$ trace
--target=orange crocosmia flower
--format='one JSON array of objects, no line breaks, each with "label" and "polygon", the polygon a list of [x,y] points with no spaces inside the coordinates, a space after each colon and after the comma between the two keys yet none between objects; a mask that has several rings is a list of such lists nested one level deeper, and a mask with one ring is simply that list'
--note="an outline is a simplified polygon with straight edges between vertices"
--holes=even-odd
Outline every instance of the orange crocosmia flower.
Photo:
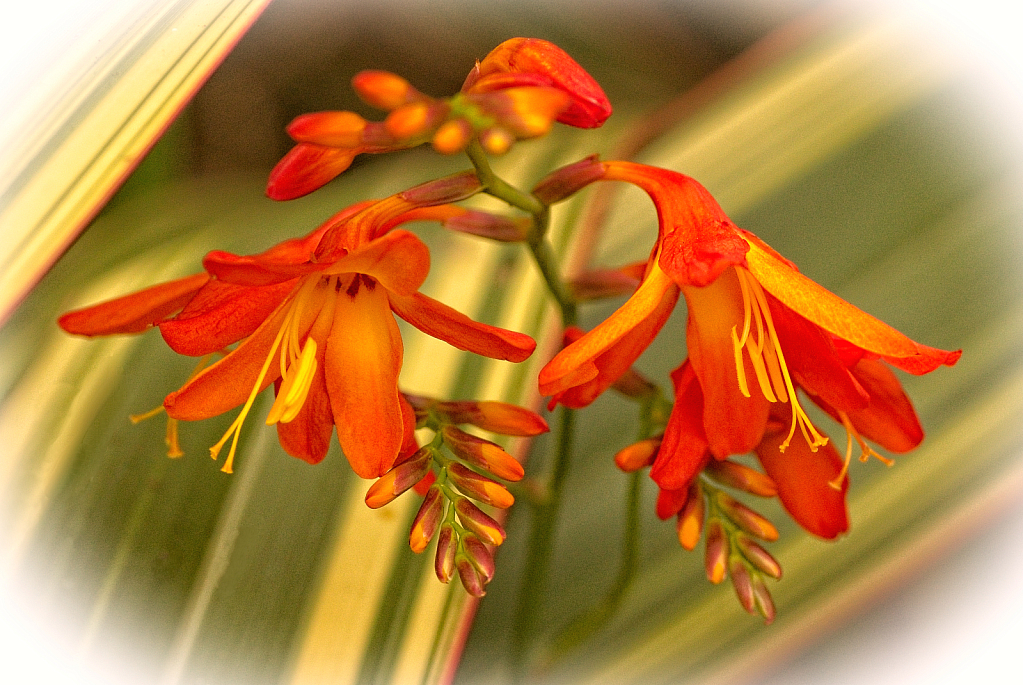
[{"label": "orange crocosmia flower", "polygon": [[[214,458],[229,439],[233,444],[223,470],[230,472],[241,425],[258,393],[273,383],[277,395],[266,422],[277,425],[280,442],[286,451],[313,464],[324,458],[335,426],[342,449],[356,473],[365,478],[381,477],[400,455],[414,451],[415,414],[397,388],[404,348],[393,313],[420,329],[461,349],[500,359],[521,362],[531,354],[536,344],[529,336],[481,324],[418,292],[429,270],[429,251],[410,231],[389,229],[401,223],[405,214],[428,219],[422,205],[436,201],[438,194],[415,189],[380,201],[357,204],[343,211],[305,238],[286,241],[258,255],[242,256],[213,251],[203,260],[206,272],[62,316],[60,324],[68,332],[85,335],[136,332],[154,323],[175,352],[196,356],[216,353],[240,341],[225,357],[198,372],[178,390],[167,395],[164,406],[170,418],[186,420],[206,419],[242,405],[241,413],[218,444],[211,448]],[[108,313],[118,311],[123,324],[108,326]]]},{"label": "orange crocosmia flower", "polygon": [[596,179],[629,181],[647,192],[657,208],[660,232],[641,283],[633,296],[609,318],[560,353],[539,373],[540,391],[569,406],[585,406],[627,370],[660,330],[680,292],[688,305],[687,343],[691,365],[703,393],[703,425],[711,453],[719,459],[753,450],[763,439],[772,402],[792,403],[790,428],[778,445],[784,451],[798,429],[812,450],[826,443],[800,405],[795,391],[797,386],[829,407],[847,427],[868,421],[872,395],[864,385],[864,376],[872,373],[850,363],[859,359],[880,360],[910,373],[921,374],[956,363],[962,351],[949,352],[921,345],[816,284],[755,236],[736,227],[702,185],[681,173],[627,162],[591,162],[587,173],[571,172],[586,183]]}]

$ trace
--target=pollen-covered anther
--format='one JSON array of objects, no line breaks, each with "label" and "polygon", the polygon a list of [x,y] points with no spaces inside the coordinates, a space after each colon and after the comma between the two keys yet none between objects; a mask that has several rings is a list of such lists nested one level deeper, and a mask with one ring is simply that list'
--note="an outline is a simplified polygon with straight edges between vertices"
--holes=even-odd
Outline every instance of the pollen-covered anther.
[{"label": "pollen-covered anther", "polygon": [[273,425],[278,422],[289,423],[298,415],[305,401],[312,383],[317,367],[316,353],[317,345],[315,340],[308,338],[305,343],[297,361],[291,365],[283,379],[276,399],[266,419],[266,425]]},{"label": "pollen-covered anther", "polygon": [[733,326],[731,331],[738,386],[745,397],[751,397],[746,375],[743,354],[745,350],[753,367],[760,390],[769,402],[792,402],[792,420],[788,436],[778,447],[783,453],[791,441],[798,427],[812,452],[828,443],[828,438],[817,430],[799,403],[795,390],[774,325],[767,297],[758,281],[743,267],[735,267],[742,294],[744,311],[742,333],[737,334],[737,327]]},{"label": "pollen-covered anther", "polygon": [[842,468],[838,475],[828,483],[830,487],[840,491],[851,461],[854,440],[861,449],[860,462],[867,462],[872,455],[887,466],[894,466],[894,460],[881,455],[869,446],[858,432],[845,412],[838,411],[839,417],[847,433],[847,442],[846,453]]}]

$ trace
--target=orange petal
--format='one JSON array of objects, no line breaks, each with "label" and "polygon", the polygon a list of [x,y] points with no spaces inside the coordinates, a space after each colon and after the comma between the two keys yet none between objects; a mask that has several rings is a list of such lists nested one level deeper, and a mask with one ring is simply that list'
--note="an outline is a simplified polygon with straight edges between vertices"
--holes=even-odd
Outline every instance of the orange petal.
[{"label": "orange petal", "polygon": [[[689,310],[687,341],[690,361],[702,389],[704,400],[704,426],[711,451],[717,459],[723,459],[732,454],[741,454],[751,451],[760,440],[765,429],[769,411],[769,402],[757,388],[751,388],[751,397],[745,397],[739,389],[731,331],[736,325],[741,331],[743,320],[743,303],[740,287],[734,269],[729,269],[710,285],[702,288],[686,287],[682,288]],[[747,354],[743,358],[747,379],[756,377]]]},{"label": "orange petal", "polygon": [[62,329],[71,334],[90,336],[142,332],[185,306],[209,280],[209,275],[203,272],[169,282],[160,284],[126,296],[66,313],[57,320]]},{"label": "orange petal", "polygon": [[266,189],[267,196],[275,200],[289,200],[303,196],[321,187],[347,169],[359,151],[357,148],[337,148],[309,143],[299,143],[281,159],[271,172]]},{"label": "orange petal", "polygon": [[665,520],[677,514],[684,508],[689,496],[689,487],[677,490],[672,490],[660,489],[657,498],[655,508],[655,512],[659,519]]},{"label": "orange petal", "polygon": [[912,404],[895,374],[880,361],[862,359],[852,369],[852,373],[869,393],[870,403],[868,407],[848,414],[855,428],[865,437],[892,452],[903,453],[912,450],[923,440],[924,432]]},{"label": "orange petal", "polygon": [[671,280],[654,264],[647,277],[629,300],[609,317],[581,338],[558,353],[539,373],[539,386],[541,394],[547,396],[555,395],[595,377],[598,373],[593,361],[614,345],[645,320],[663,308],[666,296],[674,287]]},{"label": "orange petal", "polygon": [[298,143],[309,143],[336,148],[357,148],[362,142],[362,134],[368,122],[356,113],[348,111],[328,111],[300,115],[287,126],[287,133]]},{"label": "orange petal", "polygon": [[382,287],[370,287],[364,282],[353,297],[344,289],[338,296],[333,325],[327,343],[325,364],[327,388],[342,450],[356,473],[362,478],[375,478],[384,474],[394,463],[404,443],[404,420],[397,384],[402,361],[403,348],[397,325],[391,313],[386,292]]},{"label": "orange petal", "polygon": [[679,296],[679,288],[671,283],[663,294],[656,308],[609,348],[592,360],[592,365],[596,370],[596,375],[554,396],[555,400],[568,407],[577,408],[588,406],[601,394],[623,377],[654,339],[672,313]]},{"label": "orange petal", "polygon": [[789,370],[795,382],[807,392],[848,413],[867,407],[869,396],[849,371],[835,350],[831,337],[823,332],[821,328],[801,317],[771,295],[767,294],[773,322]]},{"label": "orange petal", "polygon": [[831,442],[811,452],[805,440],[793,440],[783,454],[778,448],[786,436],[786,430],[770,433],[757,448],[756,453],[767,474],[777,485],[779,498],[786,509],[796,522],[810,533],[826,539],[832,539],[850,529],[845,498],[848,487],[848,477],[843,478],[841,490],[835,490],[828,484],[842,471],[843,461]]},{"label": "orange petal", "polygon": [[798,314],[827,331],[867,351],[881,356],[895,366],[914,374],[927,373],[942,365],[954,365],[962,351],[948,352],[918,344],[905,335],[840,298],[800,273],[752,234],[745,233],[751,248],[747,254],[748,268],[764,289]]},{"label": "orange petal", "polygon": [[[244,403],[249,396],[283,323],[289,302],[285,302],[257,328],[255,332],[225,357],[202,371],[191,379],[180,389],[167,395],[163,404],[169,417],[181,420],[200,420],[216,416]],[[280,376],[280,363],[271,363],[265,376],[259,387],[260,391],[266,388]]]},{"label": "orange petal", "polygon": [[332,322],[325,314],[317,317],[309,334],[317,343],[316,362],[316,371],[306,398],[297,416],[288,423],[277,422],[278,439],[282,447],[288,454],[315,465],[323,460],[327,453],[334,428],[334,419],[328,395],[325,374],[325,358],[326,342]]},{"label": "orange petal", "polygon": [[657,456],[650,473],[651,478],[664,490],[686,490],[708,461],[709,447],[703,426],[704,410],[700,386],[691,366],[688,361],[671,373],[675,391],[675,402]]},{"label": "orange petal", "polygon": [[252,334],[295,288],[294,281],[259,287],[245,287],[211,280],[175,318],[159,323],[160,329],[165,341],[174,351],[184,355],[199,356],[218,351]]},{"label": "orange petal", "polygon": [[428,335],[443,340],[455,347],[491,358],[517,362],[526,360],[535,349],[536,343],[530,336],[477,322],[449,307],[418,292],[413,292],[410,296],[403,297],[392,293],[390,299],[392,309],[402,318]]},{"label": "orange petal", "polygon": [[388,290],[400,296],[412,295],[421,286],[429,272],[430,258],[428,247],[417,237],[406,230],[395,230],[372,241],[341,258],[321,273],[328,274],[361,273],[370,276],[379,282]]}]

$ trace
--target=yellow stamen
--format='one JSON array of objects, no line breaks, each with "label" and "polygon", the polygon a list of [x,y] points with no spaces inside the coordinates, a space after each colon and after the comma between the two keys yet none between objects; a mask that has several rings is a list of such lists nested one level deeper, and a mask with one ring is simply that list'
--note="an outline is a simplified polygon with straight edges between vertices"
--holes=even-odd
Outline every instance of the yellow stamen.
[{"label": "yellow stamen", "polygon": [[828,483],[833,489],[840,490],[850,464],[853,450],[853,441],[855,440],[861,450],[859,460],[866,463],[872,455],[887,466],[894,466],[894,460],[883,456],[871,448],[860,435],[845,412],[838,411],[839,417],[847,432],[847,445],[845,459],[841,470],[837,477]]},{"label": "yellow stamen", "polygon": [[[184,452],[180,449],[178,434],[178,420],[168,416],[166,425],[165,442],[167,449],[167,457],[176,458],[183,456]],[[166,409],[161,405],[149,411],[141,414],[130,415],[129,419],[134,425],[157,415]],[[194,378],[200,371],[206,367],[211,355],[207,354],[200,358],[187,380]]]},{"label": "yellow stamen", "polygon": [[298,414],[301,409],[308,394],[317,366],[316,354],[317,344],[315,340],[309,337],[297,362],[298,371],[294,371],[296,363],[292,363],[286,374],[279,390],[278,395],[266,419],[266,425],[272,425],[278,422],[287,423],[293,420]]},{"label": "yellow stamen", "polygon": [[[746,349],[757,376],[762,393],[769,402],[792,402],[792,421],[788,435],[778,448],[783,452],[790,443],[798,426],[811,451],[828,443],[828,438],[819,433],[799,403],[775,328],[766,296],[758,281],[742,268],[737,266],[736,270],[743,298],[744,314],[743,335],[737,337],[734,326],[732,333],[737,372],[740,378],[740,390],[744,390],[745,382],[742,355],[742,347]],[[756,336],[751,336],[751,320],[756,326]],[[742,393],[749,398],[748,388]]]}]

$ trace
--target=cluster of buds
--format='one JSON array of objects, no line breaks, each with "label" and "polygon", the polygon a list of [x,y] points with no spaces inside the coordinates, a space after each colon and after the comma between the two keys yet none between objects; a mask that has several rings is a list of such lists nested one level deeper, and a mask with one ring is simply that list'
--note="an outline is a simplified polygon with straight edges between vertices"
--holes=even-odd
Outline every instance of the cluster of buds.
[{"label": "cluster of buds", "polygon": [[549,430],[546,422],[534,412],[506,403],[486,401],[442,401],[408,394],[407,399],[415,412],[417,427],[431,429],[435,435],[430,443],[393,467],[372,485],[366,496],[366,504],[372,508],[381,507],[413,487],[425,496],[411,527],[410,546],[415,553],[423,552],[436,537],[435,574],[445,584],[457,575],[467,592],[481,598],[494,574],[493,550],[505,541],[506,534],[500,522],[483,510],[481,506],[503,510],[511,506],[515,499],[502,482],[517,482],[525,475],[521,464],[496,443],[469,433],[458,426],[467,424],[494,433],[511,436],[531,437]]},{"label": "cluster of buds", "polygon": [[366,104],[388,112],[383,122],[372,122],[351,111],[316,112],[297,117],[286,130],[298,144],[274,168],[266,191],[272,199],[291,199],[312,192],[347,169],[357,155],[364,153],[381,153],[414,147],[429,142],[441,154],[461,153],[475,139],[488,154],[504,154],[516,140],[546,135],[555,121],[582,128],[600,127],[611,114],[611,105],[597,82],[563,50],[541,39],[514,38],[501,44],[472,69],[460,91],[451,97],[437,98],[424,94],[396,74],[378,70],[362,71],[352,79],[353,89]]}]

